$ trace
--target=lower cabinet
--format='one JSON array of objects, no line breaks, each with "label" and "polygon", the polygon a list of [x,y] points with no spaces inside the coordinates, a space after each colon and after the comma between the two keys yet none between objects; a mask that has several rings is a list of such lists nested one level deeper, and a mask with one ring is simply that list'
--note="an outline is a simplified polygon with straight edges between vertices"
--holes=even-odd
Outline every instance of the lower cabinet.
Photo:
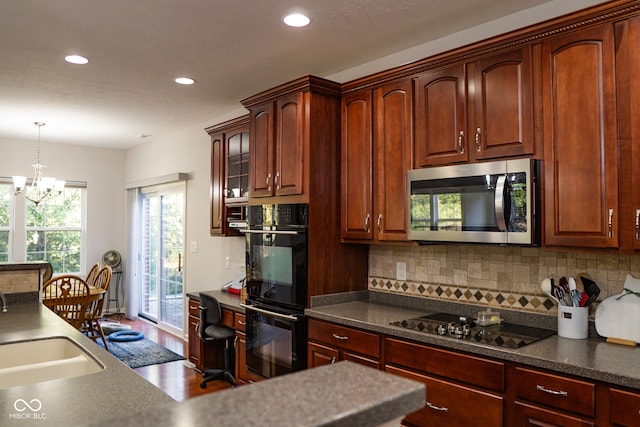
[{"label": "lower cabinet", "polygon": [[384,338],[384,371],[424,383],[427,389],[427,402],[424,408],[408,415],[402,423],[408,426],[433,426],[437,425],[474,427],[502,427],[504,418],[505,404],[504,390],[505,386],[505,367],[504,363],[392,338]]},{"label": "lower cabinet", "polygon": [[[640,425],[640,393],[618,389],[618,388],[611,387],[606,390],[608,394],[609,408],[607,419],[603,421],[603,425],[619,426],[626,427],[634,427]],[[608,422],[610,424],[604,424]]]},{"label": "lower cabinet", "polygon": [[238,385],[241,385],[250,383],[260,381],[260,377],[254,374],[247,369],[246,360],[246,315],[236,312],[234,315],[234,329],[236,330],[235,359],[235,378]]},{"label": "lower cabinet", "polygon": [[341,360],[347,360],[374,368],[379,369],[380,365],[380,339],[379,335],[335,324],[309,319],[308,328],[308,367],[311,368],[327,364],[331,364]]},{"label": "lower cabinet", "polygon": [[224,360],[223,346],[217,346],[213,343],[206,343],[200,340],[198,332],[200,323],[200,319],[199,300],[190,298],[188,301],[188,348],[189,352],[188,356],[188,360],[194,364],[197,371],[202,372],[207,368],[217,366],[220,362]]}]

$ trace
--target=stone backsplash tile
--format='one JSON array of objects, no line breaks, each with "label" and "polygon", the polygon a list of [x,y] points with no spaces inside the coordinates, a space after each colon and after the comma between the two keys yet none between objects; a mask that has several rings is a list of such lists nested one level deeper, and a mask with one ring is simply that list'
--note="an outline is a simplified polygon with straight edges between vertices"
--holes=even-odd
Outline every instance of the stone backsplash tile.
[{"label": "stone backsplash tile", "polygon": [[[597,283],[601,290],[598,301],[621,292],[627,273],[640,279],[640,255],[622,255],[544,251],[540,248],[524,247],[506,247],[487,245],[432,245],[415,247],[369,246],[369,289],[433,298],[555,315],[558,308],[540,291],[540,282],[545,278],[575,277],[580,273],[586,273]],[[396,262],[406,262],[406,281],[396,281]],[[597,305],[596,301],[591,310],[592,315]]]}]

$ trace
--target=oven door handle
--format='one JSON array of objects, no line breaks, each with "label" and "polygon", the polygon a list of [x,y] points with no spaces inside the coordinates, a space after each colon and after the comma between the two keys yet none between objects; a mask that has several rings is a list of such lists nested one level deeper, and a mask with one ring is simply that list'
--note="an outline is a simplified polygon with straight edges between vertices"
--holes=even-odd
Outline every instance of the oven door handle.
[{"label": "oven door handle", "polygon": [[297,235],[301,234],[297,231],[275,230],[262,230],[246,229],[243,229],[239,230],[241,233],[252,234],[267,234],[288,235]]},{"label": "oven door handle", "polygon": [[255,311],[260,313],[276,317],[288,320],[297,321],[299,320],[297,316],[293,315],[288,315],[275,312],[263,309],[250,305],[242,304],[241,302],[240,306],[245,308],[249,310]]}]

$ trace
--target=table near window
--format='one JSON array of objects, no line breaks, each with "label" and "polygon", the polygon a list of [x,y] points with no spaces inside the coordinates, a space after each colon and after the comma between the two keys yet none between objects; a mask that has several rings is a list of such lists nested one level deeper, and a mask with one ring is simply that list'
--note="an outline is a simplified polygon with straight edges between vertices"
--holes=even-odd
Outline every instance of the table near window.
[{"label": "table near window", "polygon": [[63,275],[54,278],[45,283],[43,288],[42,303],[77,329],[81,330],[88,309],[93,301],[97,300],[103,297],[106,290],[88,285],[86,281],[80,277],[73,275]]}]

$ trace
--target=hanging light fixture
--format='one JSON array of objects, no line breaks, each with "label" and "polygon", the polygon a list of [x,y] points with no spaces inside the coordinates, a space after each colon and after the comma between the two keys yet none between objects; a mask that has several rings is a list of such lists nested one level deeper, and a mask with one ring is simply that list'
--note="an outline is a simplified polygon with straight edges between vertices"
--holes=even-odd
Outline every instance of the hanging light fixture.
[{"label": "hanging light fixture", "polygon": [[41,128],[47,123],[41,122],[33,122],[38,128],[37,156],[36,163],[31,166],[34,168],[34,177],[29,188],[26,187],[27,178],[23,176],[13,176],[13,180],[16,196],[20,195],[37,205],[48,196],[60,194],[64,188],[65,184],[65,180],[57,180],[51,177],[43,177],[43,169],[47,166],[40,163],[40,138]]}]

